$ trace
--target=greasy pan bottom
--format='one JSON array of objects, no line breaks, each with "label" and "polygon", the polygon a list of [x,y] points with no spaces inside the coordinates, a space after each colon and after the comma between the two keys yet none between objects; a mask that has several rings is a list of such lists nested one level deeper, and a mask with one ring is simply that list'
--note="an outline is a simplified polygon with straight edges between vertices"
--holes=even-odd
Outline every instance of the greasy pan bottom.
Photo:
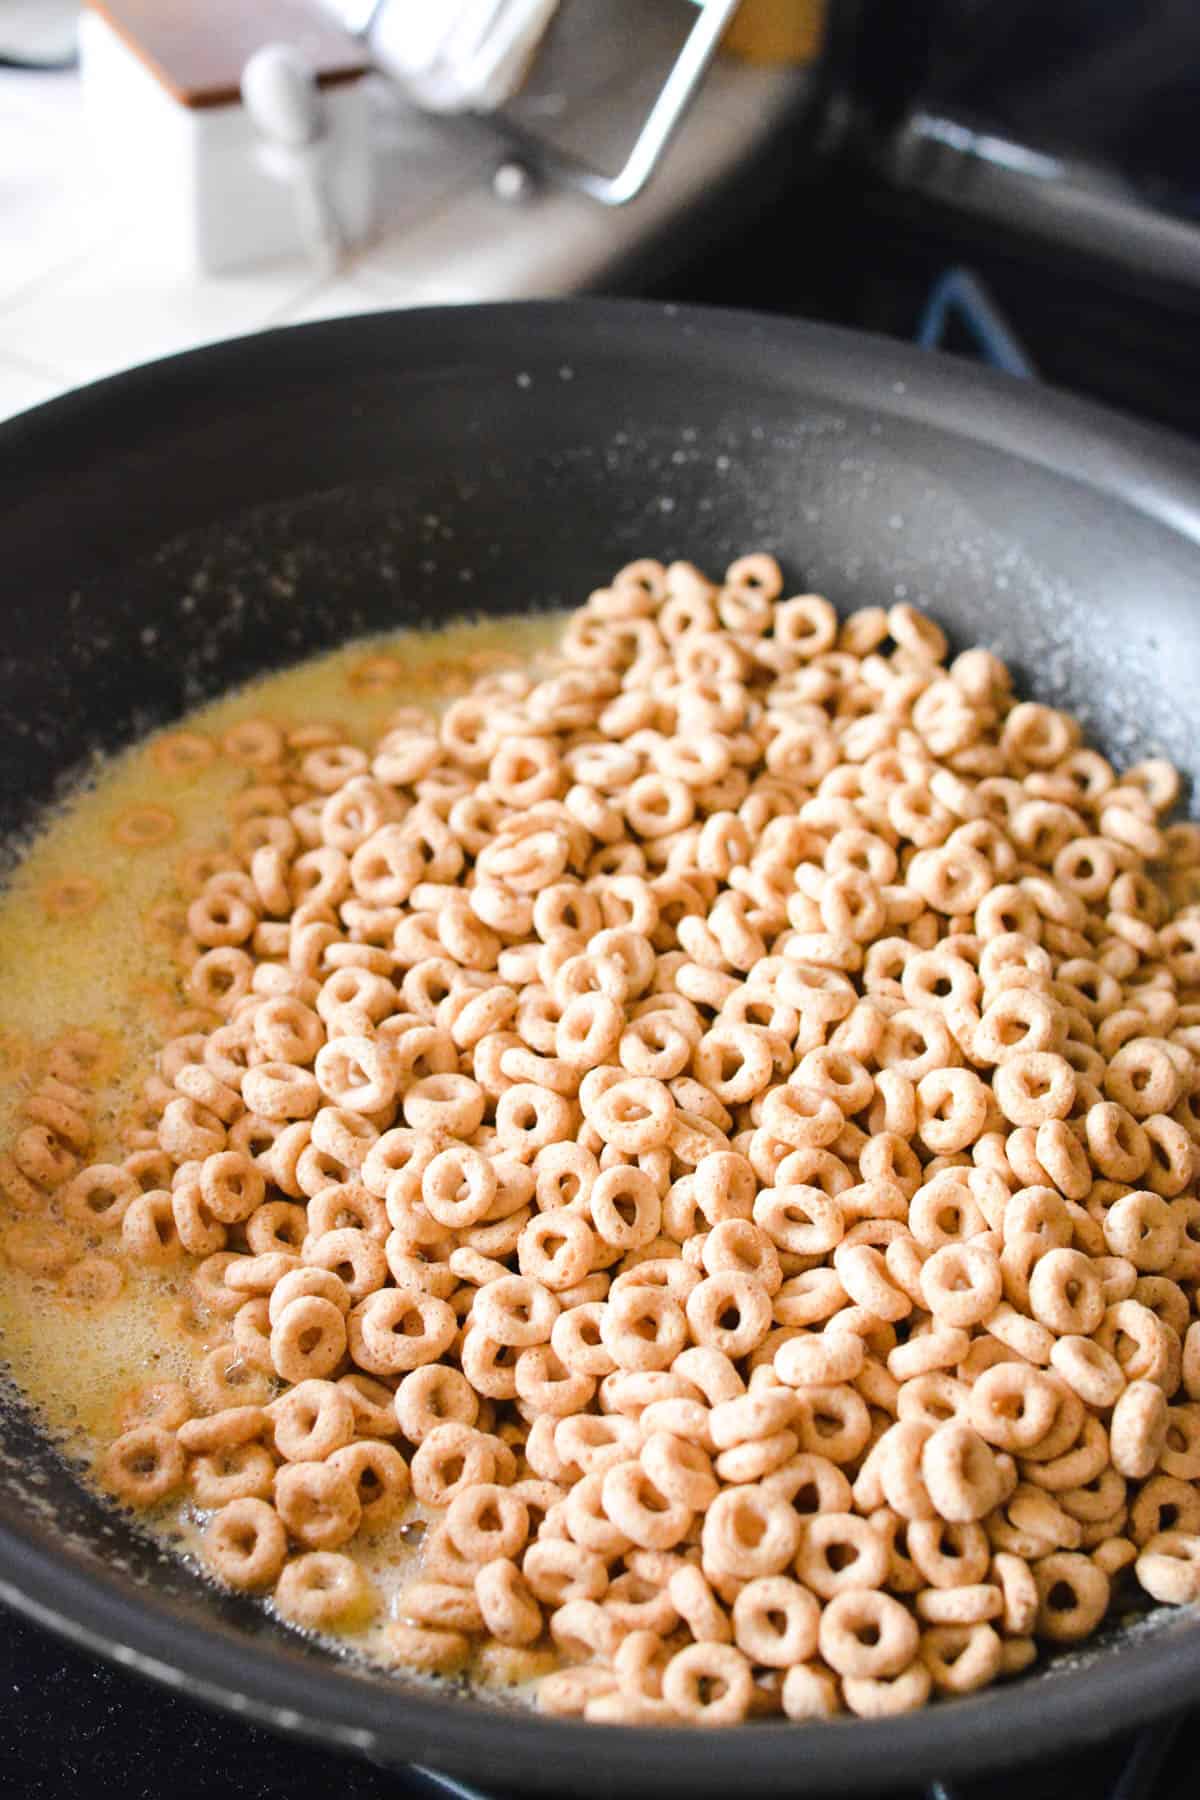
[{"label": "greasy pan bottom", "polygon": [[[84,390],[0,427],[7,628],[0,643],[0,701],[8,737],[0,832],[9,846],[88,753],[117,745],[245,677],[361,632],[473,612],[512,612],[576,602],[632,554],[685,555],[715,568],[749,547],[778,554],[794,591],[823,590],[842,608],[903,597],[934,611],[957,644],[985,641],[1012,662],[1023,691],[1079,712],[1096,742],[1118,760],[1155,750],[1194,772],[1200,764],[1200,457],[1188,447],[1060,397],[866,337],[743,315],[584,301],[374,316],[263,335],[169,360]],[[1109,1630],[1094,1646],[1018,1683],[895,1721],[697,1734],[585,1727],[499,1710],[345,1663],[275,1627],[251,1604],[220,1595],[93,1500],[13,1401],[0,1406],[0,1598],[87,1647],[246,1717],[395,1763],[417,1761],[496,1785],[606,1794],[618,1785],[705,1794],[752,1781],[756,1792],[866,1788],[1011,1763],[1105,1735],[1200,1698],[1200,1618],[1185,1613]]]}]

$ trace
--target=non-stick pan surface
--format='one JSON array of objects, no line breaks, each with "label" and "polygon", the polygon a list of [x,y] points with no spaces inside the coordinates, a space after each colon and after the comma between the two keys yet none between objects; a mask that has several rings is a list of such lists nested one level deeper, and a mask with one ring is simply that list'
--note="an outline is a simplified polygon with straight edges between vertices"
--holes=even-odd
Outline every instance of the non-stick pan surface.
[{"label": "non-stick pan surface", "polygon": [[[575,602],[631,555],[686,556],[715,568],[752,546],[776,552],[794,590],[821,589],[843,607],[904,597],[935,612],[958,644],[985,641],[1011,661],[1026,692],[1074,708],[1117,762],[1158,749],[1194,772],[1200,763],[1200,454],[1064,398],[864,337],[751,316],[590,302],[398,314],[334,322],[221,345],[106,381],[0,427],[4,613],[0,689],[6,748],[0,827],[9,844],[95,748],[116,745],[247,676],[365,631],[476,612],[508,612]],[[150,1675],[261,1721],[394,1761],[420,1761],[497,1785],[585,1792],[861,1789],[1013,1761],[1109,1732],[1200,1697],[1200,1619],[1183,1613],[1111,1629],[1099,1645],[1029,1680],[897,1721],[695,1734],[589,1728],[498,1710],[334,1659],[167,1558],[87,1494],[13,1401],[0,1410],[0,1596],[51,1627]]]}]

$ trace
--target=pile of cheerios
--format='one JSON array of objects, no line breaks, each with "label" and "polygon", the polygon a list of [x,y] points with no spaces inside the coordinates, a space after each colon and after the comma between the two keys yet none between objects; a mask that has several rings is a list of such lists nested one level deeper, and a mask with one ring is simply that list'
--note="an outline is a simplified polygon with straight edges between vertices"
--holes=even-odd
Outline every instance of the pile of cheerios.
[{"label": "pile of cheerios", "polygon": [[143,1508],[185,1493],[207,1513],[206,1552],[216,1576],[315,1629],[366,1617],[373,1598],[354,1546],[416,1501],[433,1510],[419,1569],[385,1635],[398,1664],[446,1674],[499,1647],[548,1712],[599,1721],[722,1725],[764,1716],[887,1715],[981,1687],[1098,1628],[1121,1581],[1169,1604],[1200,1600],[1200,826],[1167,822],[1179,780],[1160,760],[1117,773],[1061,711],[1014,700],[1006,667],[982,648],[948,659],[942,631],[907,604],[839,617],[823,597],[785,597],[778,565],[763,554],[740,558],[716,584],[688,564],[632,563],[572,616],[548,673],[493,672],[441,712],[398,711],[370,755],[330,732],[252,721],[237,728],[253,772],[235,808],[230,851],[186,909],[185,987],[195,1027],[164,1046],[129,1160],[78,1168],[69,1080],[57,1080],[19,1169],[71,1225],[151,1266],[191,1258],[195,1303],[222,1333],[193,1383],[152,1387],[102,1461],[108,1488]]}]

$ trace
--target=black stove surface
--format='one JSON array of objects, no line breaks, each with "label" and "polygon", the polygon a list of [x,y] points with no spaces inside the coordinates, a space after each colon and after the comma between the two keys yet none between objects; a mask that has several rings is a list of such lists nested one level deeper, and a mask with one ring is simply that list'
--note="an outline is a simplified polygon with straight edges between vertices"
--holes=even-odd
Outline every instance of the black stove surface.
[{"label": "black stove surface", "polygon": [[[302,1800],[311,1795],[337,1794],[339,1800],[435,1800],[474,1793],[410,1771],[392,1771],[291,1741],[208,1710],[60,1643],[9,1613],[0,1615],[0,1794],[7,1800],[58,1800],[77,1791],[97,1800],[197,1800],[201,1795],[229,1800]],[[1195,1746],[1200,1739],[1199,1710],[1180,1721],[1000,1777],[976,1779],[894,1794],[893,1800],[1196,1800]]]}]

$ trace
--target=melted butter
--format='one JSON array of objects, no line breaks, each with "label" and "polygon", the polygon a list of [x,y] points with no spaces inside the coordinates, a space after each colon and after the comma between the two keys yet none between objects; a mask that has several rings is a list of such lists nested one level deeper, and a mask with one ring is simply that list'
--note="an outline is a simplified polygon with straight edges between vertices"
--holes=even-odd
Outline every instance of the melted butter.
[{"label": "melted butter", "polygon": [[35,1279],[8,1265],[0,1269],[0,1355],[25,1393],[34,1400],[48,1426],[70,1451],[88,1456],[119,1433],[118,1413],[122,1397],[140,1383],[169,1379],[187,1381],[198,1352],[175,1327],[170,1314],[187,1281],[182,1264],[173,1277],[164,1271],[139,1270],[125,1263],[125,1287],[116,1301],[101,1306],[67,1305],[57,1298],[53,1284]]},{"label": "melted butter", "polygon": [[[155,750],[178,730],[202,734],[219,752],[221,736],[240,721],[263,716],[284,727],[335,722],[347,741],[367,747],[379,736],[390,714],[410,702],[438,711],[485,670],[538,663],[561,623],[546,617],[458,624],[441,631],[369,639],[249,684],[107,762],[96,762],[74,794],[43,821],[0,897],[0,1149],[9,1146],[45,1051],[60,1034],[80,1026],[103,1033],[106,1048],[101,1079],[88,1085],[95,1106],[95,1137],[87,1161],[120,1160],[119,1118],[155,1067],[166,1012],[186,1002],[168,944],[148,919],[155,907],[183,904],[188,856],[229,844],[231,799],[262,776],[217,754],[201,768],[165,772]],[[101,1239],[90,1248],[121,1263],[125,1285],[116,1300],[100,1305],[65,1304],[53,1279],[29,1276],[0,1253],[0,1359],[67,1453],[90,1462],[118,1435],[120,1404],[131,1388],[159,1379],[188,1380],[212,1340],[182,1327],[191,1257],[163,1270],[136,1268]],[[413,1501],[399,1520],[374,1536],[362,1536],[350,1547],[377,1589],[378,1609],[369,1627],[354,1634],[355,1650],[381,1655],[385,1623],[402,1614],[402,1593],[421,1567],[418,1525],[431,1515]],[[147,1518],[147,1524],[176,1551],[197,1557],[206,1515],[186,1500]],[[125,842],[131,814],[141,831],[149,812],[148,842]],[[0,1203],[0,1236],[16,1220]]]}]

